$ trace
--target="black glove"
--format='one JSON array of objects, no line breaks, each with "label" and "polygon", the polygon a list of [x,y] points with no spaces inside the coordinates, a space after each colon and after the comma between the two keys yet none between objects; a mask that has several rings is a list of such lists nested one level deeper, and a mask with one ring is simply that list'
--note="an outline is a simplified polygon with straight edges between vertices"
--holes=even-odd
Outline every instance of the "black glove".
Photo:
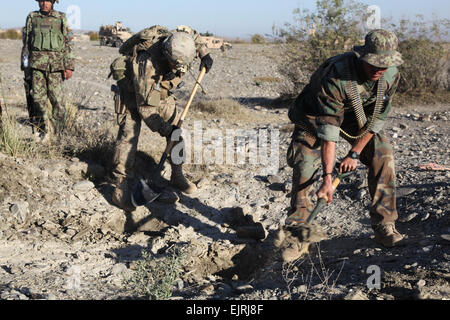
[{"label": "black glove", "polygon": [[213,59],[211,58],[210,54],[206,54],[201,60],[200,68],[200,72],[204,66],[206,69],[206,73],[208,73],[212,67],[213,63]]},{"label": "black glove", "polygon": [[168,73],[163,76],[162,82],[163,81],[171,81],[176,78],[176,77],[175,73],[171,72]]}]

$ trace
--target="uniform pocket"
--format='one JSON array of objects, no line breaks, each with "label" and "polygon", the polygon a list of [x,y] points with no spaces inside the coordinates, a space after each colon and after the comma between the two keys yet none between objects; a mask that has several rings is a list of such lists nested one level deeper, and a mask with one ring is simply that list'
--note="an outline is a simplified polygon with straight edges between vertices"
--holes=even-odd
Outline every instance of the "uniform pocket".
[{"label": "uniform pocket", "polygon": [[158,107],[158,109],[161,105],[161,92],[157,90],[151,90],[146,99],[146,105],[147,105],[154,107]]}]

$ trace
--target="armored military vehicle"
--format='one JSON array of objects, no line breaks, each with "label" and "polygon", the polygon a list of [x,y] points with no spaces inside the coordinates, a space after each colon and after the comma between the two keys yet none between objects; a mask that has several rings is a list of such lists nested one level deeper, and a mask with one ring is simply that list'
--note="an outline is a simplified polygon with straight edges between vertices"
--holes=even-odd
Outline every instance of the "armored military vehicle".
[{"label": "armored military vehicle", "polygon": [[101,26],[99,33],[99,40],[101,46],[106,46],[119,47],[134,34],[129,29],[124,27],[121,22],[116,22],[115,25],[111,25]]},{"label": "armored military vehicle", "polygon": [[202,38],[203,40],[206,44],[209,49],[220,49],[223,51],[227,50],[228,49],[232,49],[232,45],[229,43],[224,41],[224,39],[218,38],[211,36],[203,36]]}]

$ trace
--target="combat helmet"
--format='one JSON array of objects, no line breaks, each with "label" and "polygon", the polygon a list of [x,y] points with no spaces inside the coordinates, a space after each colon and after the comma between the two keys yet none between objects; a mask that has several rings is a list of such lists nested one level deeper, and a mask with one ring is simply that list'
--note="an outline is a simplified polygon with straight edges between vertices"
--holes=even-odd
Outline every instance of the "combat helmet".
[{"label": "combat helmet", "polygon": [[174,64],[176,69],[181,72],[186,73],[188,70],[190,65],[196,57],[196,48],[193,36],[185,32],[173,32],[168,38],[164,40],[163,46],[163,50],[164,54],[170,62]]},{"label": "combat helmet", "polygon": [[365,39],[365,46],[358,46],[354,47],[354,51],[360,59],[376,67],[381,68],[397,67],[404,63],[401,53],[397,51],[398,49],[398,37],[393,33],[383,29],[376,29],[368,33]]}]

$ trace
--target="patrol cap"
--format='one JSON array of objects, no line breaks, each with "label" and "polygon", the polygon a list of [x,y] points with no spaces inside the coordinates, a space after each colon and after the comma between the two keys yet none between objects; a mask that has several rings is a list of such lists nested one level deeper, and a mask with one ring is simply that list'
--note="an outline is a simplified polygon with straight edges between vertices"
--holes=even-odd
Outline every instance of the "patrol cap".
[{"label": "patrol cap", "polygon": [[185,32],[173,32],[165,41],[164,39],[163,51],[165,55],[172,63],[176,65],[176,69],[184,73],[188,70],[190,64],[192,63],[196,56],[196,48],[193,36]]},{"label": "patrol cap", "polygon": [[358,46],[354,47],[354,51],[360,59],[376,67],[381,68],[397,67],[404,63],[401,53],[397,51],[398,49],[398,37],[393,33],[383,29],[377,29],[368,33],[365,39],[365,46]]}]

